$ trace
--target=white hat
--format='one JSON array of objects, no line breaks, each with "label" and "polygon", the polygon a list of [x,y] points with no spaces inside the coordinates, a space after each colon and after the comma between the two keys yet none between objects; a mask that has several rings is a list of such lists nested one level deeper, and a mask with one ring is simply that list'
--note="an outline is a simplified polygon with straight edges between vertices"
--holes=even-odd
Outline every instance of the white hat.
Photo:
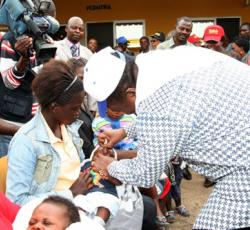
[{"label": "white hat", "polygon": [[126,64],[124,60],[123,60],[112,54],[117,52],[110,47],[107,47],[92,55],[86,65],[84,69],[84,88],[87,93],[91,96],[98,101],[103,101],[109,97],[113,92],[116,88],[121,78]]}]

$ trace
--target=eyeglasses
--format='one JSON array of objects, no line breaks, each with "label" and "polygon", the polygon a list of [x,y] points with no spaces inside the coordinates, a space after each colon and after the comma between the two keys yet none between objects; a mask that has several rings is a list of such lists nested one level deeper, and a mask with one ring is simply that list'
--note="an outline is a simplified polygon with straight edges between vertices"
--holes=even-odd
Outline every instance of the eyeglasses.
[{"label": "eyeglasses", "polygon": [[152,41],[151,39],[151,43],[157,42],[158,40],[153,39]]}]

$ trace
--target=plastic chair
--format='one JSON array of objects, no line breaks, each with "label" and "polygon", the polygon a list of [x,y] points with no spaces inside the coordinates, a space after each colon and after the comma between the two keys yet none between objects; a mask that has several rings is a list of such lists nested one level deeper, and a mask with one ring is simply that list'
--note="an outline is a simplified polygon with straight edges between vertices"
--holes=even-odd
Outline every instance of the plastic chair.
[{"label": "plastic chair", "polygon": [[1,157],[0,160],[0,192],[1,192],[5,193],[6,187],[6,179],[7,173],[8,161],[7,156],[3,156],[5,157]]}]

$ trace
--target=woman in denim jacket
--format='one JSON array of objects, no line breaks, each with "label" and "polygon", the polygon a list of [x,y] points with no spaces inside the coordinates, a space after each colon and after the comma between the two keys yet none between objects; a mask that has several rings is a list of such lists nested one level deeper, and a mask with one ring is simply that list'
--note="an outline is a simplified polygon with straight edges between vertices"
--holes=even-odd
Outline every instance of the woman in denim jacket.
[{"label": "woman in denim jacket", "polygon": [[82,123],[77,120],[80,110],[84,95],[83,85],[80,79],[75,76],[68,65],[62,61],[52,60],[46,63],[32,84],[32,89],[39,102],[41,108],[37,113],[32,120],[25,124],[16,134],[11,142],[9,149],[8,156],[7,195],[13,202],[22,205],[37,197],[52,195],[60,195],[71,198],[79,194],[83,194],[92,184],[92,180],[89,174],[80,174],[80,164],[84,157],[82,150],[82,144],[78,134],[78,129]]}]

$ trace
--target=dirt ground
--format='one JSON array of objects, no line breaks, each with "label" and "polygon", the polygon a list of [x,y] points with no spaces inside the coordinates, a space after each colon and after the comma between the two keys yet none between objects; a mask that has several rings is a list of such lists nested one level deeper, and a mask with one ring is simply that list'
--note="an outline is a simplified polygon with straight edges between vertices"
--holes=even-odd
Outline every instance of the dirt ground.
[{"label": "dirt ground", "polygon": [[167,229],[172,230],[191,230],[195,220],[200,211],[200,210],[203,205],[207,200],[208,197],[212,190],[212,188],[205,188],[203,185],[204,179],[205,178],[192,172],[192,177],[193,177],[191,181],[188,181],[184,179],[182,182],[182,203],[187,207],[190,212],[190,217],[182,217],[178,215],[176,215],[176,220],[177,221],[172,224],[171,223]]}]

